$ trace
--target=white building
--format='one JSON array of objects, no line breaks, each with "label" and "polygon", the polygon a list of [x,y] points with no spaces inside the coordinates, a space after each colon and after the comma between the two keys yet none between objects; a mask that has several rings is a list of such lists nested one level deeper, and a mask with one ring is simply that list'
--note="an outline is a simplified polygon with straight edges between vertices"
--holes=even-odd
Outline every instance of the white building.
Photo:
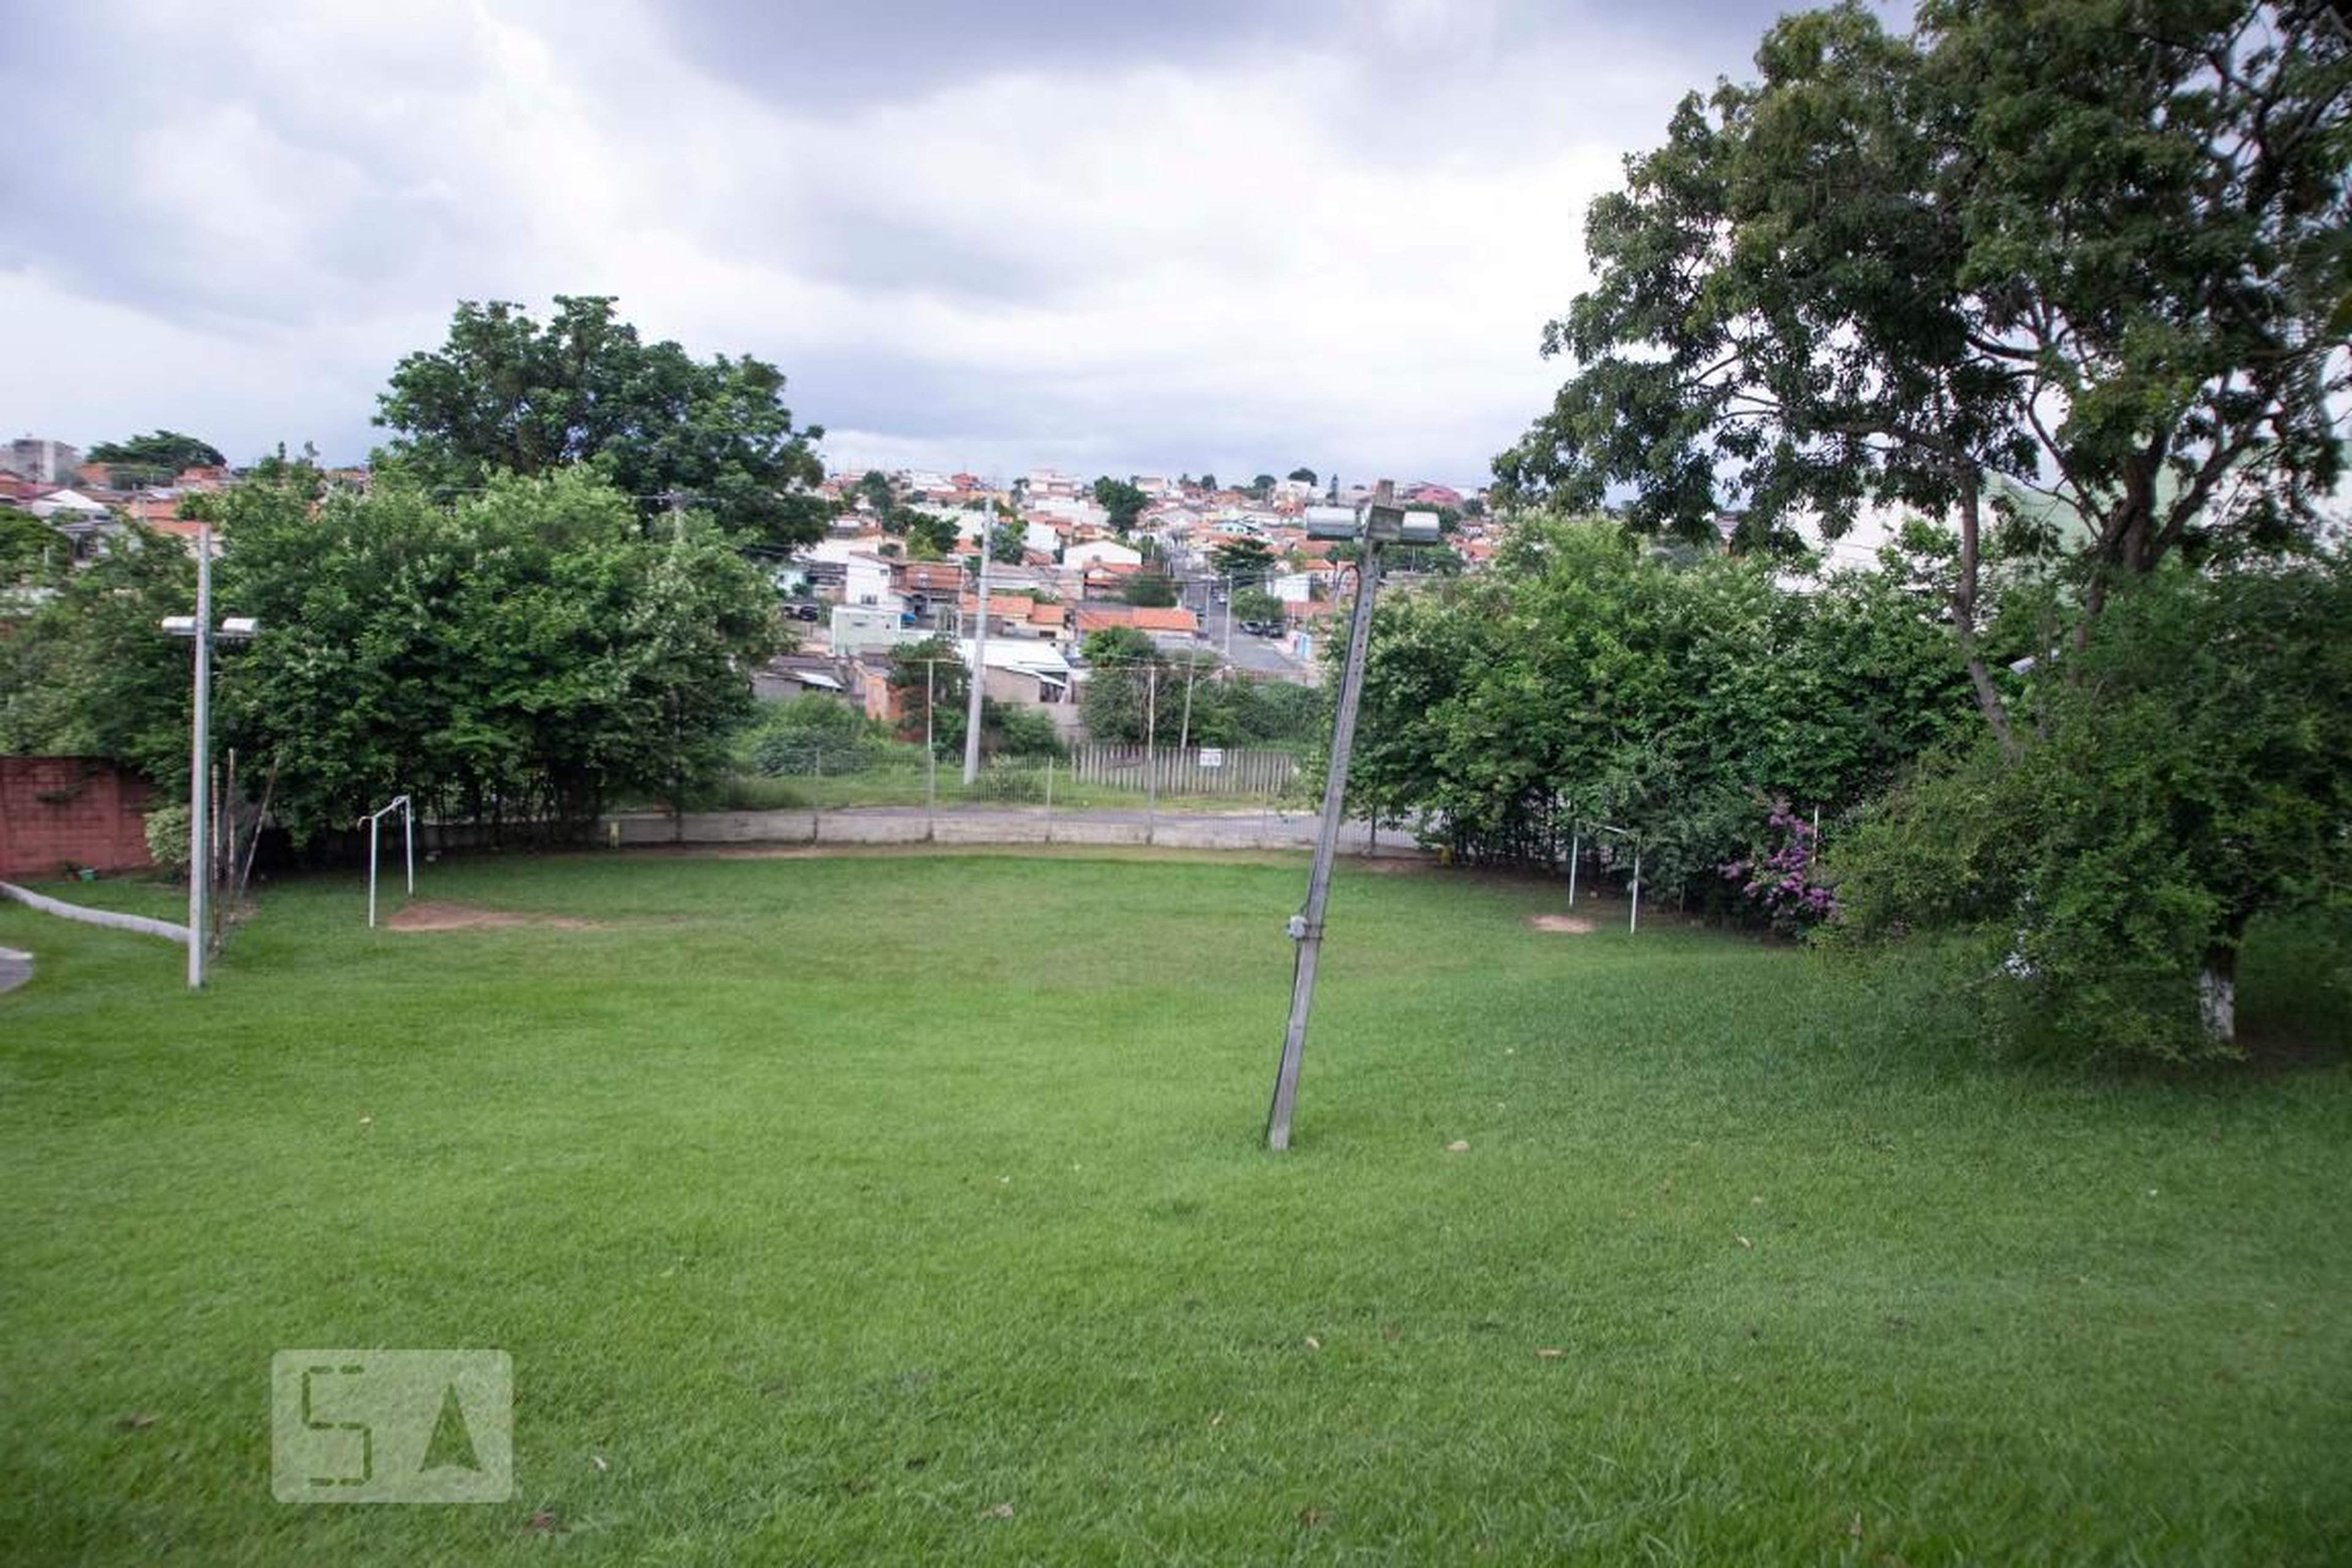
[{"label": "white building", "polygon": [[1094,541],[1066,548],[1062,563],[1066,567],[1082,568],[1098,565],[1140,566],[1142,560],[1141,552],[1109,541]]},{"label": "white building", "polygon": [[0,464],[25,478],[44,483],[61,484],[73,480],[81,463],[80,450],[67,443],[26,436],[9,442]]},{"label": "white building", "polygon": [[870,552],[852,552],[845,560],[843,601],[848,607],[884,610],[894,617],[903,612],[904,603],[894,585],[893,562]]}]

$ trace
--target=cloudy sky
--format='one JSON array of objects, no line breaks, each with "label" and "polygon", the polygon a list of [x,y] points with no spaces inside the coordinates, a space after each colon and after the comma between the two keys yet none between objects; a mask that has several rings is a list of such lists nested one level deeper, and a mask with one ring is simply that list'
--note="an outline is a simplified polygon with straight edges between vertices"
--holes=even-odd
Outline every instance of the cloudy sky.
[{"label": "cloudy sky", "polygon": [[91,443],[163,426],[205,437],[236,461],[309,440],[336,462],[365,457],[375,396],[402,353],[439,343],[456,301],[607,292],[646,335],[778,363],[797,417],[824,425],[834,465],[1223,474],[1291,469],[1478,482],[1562,378],[1536,354],[1540,329],[1582,286],[1581,216],[1629,152],[1655,144],[1681,92],[1742,75],[1775,0],[407,0],[399,6],[334,0],[13,0],[12,144],[0,183],[0,431]]}]

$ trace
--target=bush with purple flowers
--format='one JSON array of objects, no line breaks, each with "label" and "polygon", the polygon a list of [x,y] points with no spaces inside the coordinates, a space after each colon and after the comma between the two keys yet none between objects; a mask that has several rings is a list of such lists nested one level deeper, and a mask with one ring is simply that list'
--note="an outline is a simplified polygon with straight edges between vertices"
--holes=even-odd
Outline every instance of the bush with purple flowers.
[{"label": "bush with purple flowers", "polygon": [[1741,884],[1741,891],[1764,911],[1774,928],[1793,932],[1806,931],[1835,915],[1838,907],[1832,888],[1818,876],[1817,829],[1783,801],[1775,801],[1768,816],[1766,844],[1748,856],[1726,863],[1718,868],[1724,877]]}]

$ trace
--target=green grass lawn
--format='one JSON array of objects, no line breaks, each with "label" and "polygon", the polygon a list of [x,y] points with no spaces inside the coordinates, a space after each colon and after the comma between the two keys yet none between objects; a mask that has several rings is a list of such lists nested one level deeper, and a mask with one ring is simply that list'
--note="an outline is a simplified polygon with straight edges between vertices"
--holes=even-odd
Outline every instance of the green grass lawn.
[{"label": "green grass lawn", "polygon": [[[699,859],[646,857],[469,862],[428,868],[429,897],[598,923],[371,934],[354,878],[274,889],[197,998],[172,947],[0,908],[0,943],[37,952],[37,977],[0,1005],[0,1562],[129,1563],[2319,1563],[2352,1542],[2352,1089],[2340,1008],[2287,1009],[2294,978],[2343,961],[2284,939],[2246,982],[2249,1019],[2321,1047],[2318,1064],[2199,1077],[2058,1078],[1903,1046],[1887,1002],[1798,952],[1695,931],[1542,933],[1523,917],[1561,907],[1557,887],[1433,874],[1342,876],[1291,1154],[1259,1147],[1286,997],[1303,862],[945,857]],[[513,1357],[515,1494],[502,1505],[299,1507],[271,1499],[270,1356],[312,1347],[499,1347]]]}]

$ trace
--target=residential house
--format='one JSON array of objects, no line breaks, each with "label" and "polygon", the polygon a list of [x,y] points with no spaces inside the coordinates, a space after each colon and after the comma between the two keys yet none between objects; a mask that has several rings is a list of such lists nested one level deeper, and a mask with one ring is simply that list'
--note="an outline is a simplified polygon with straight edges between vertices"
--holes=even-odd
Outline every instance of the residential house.
[{"label": "residential house", "polygon": [[886,612],[895,619],[906,607],[895,580],[898,562],[867,552],[851,552],[844,559],[843,603],[845,606]]},{"label": "residential house", "polygon": [[845,662],[823,655],[802,653],[778,656],[752,675],[753,696],[761,700],[781,700],[809,696],[820,696],[845,701],[853,698],[853,679]]},{"label": "residential house", "polygon": [[1196,646],[1202,634],[1199,620],[1193,610],[1179,607],[1144,607],[1118,604],[1095,603],[1077,605],[1074,617],[1074,637],[1081,642],[1093,633],[1115,627],[1127,627],[1145,633],[1158,646],[1171,651],[1188,651]]},{"label": "residential house", "polygon": [[919,641],[930,634],[928,629],[910,626],[898,608],[880,608],[844,605],[833,608],[827,626],[827,647],[837,658],[861,658],[876,651],[884,651],[908,642]]},{"label": "residential house", "polygon": [[[1072,699],[1074,684],[1072,668],[1061,652],[1051,645],[1025,639],[990,638],[981,658],[984,659],[983,693],[995,700],[1046,709],[1061,729],[1074,729],[1078,722]],[[975,662],[975,640],[963,639],[958,648],[968,668]]]},{"label": "residential house", "polygon": [[1062,559],[1064,566],[1082,569],[1103,565],[1139,567],[1144,558],[1139,551],[1110,541],[1091,541],[1087,542],[1070,545],[1064,550]]}]

